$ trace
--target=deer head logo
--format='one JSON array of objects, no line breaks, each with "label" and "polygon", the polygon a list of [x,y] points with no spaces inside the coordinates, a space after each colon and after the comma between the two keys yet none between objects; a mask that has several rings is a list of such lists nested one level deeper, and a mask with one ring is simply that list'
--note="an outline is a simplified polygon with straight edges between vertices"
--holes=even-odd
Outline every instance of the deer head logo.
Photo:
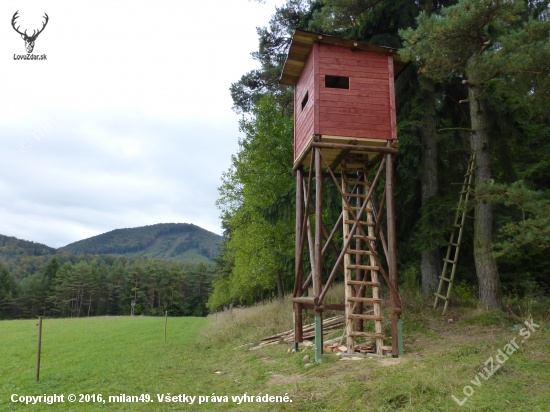
[{"label": "deer head logo", "polygon": [[12,19],[12,26],[17,33],[19,33],[25,42],[25,46],[28,53],[32,53],[34,46],[36,40],[39,34],[43,31],[47,24],[49,19],[48,15],[44,12],[45,23],[44,21],[43,26],[39,31],[33,30],[33,35],[29,36],[27,34],[27,30],[23,33],[18,29],[21,26],[15,27],[16,20],[19,16],[18,15],[18,11],[16,11]]}]

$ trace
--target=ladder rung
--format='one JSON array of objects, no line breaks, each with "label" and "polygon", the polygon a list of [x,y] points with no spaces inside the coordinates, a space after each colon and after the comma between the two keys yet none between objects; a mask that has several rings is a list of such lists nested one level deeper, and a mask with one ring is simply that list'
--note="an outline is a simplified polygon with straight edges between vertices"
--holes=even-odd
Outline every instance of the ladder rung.
[{"label": "ladder rung", "polygon": [[345,196],[351,197],[366,198],[367,195],[365,194],[348,193],[347,193],[345,193]]},{"label": "ladder rung", "polygon": [[[361,207],[353,206],[349,206],[351,207],[344,206],[345,211],[346,210],[350,210],[359,211],[361,210]],[[372,208],[366,207],[364,211],[367,212],[372,212],[373,210]]]},{"label": "ladder rung", "polygon": [[372,298],[354,297],[348,297],[347,300],[350,301],[355,302],[374,303],[372,304],[377,303],[379,304],[383,301],[380,299],[376,298]]},{"label": "ladder rung", "polygon": [[367,332],[366,332],[353,331],[349,333],[348,336],[360,337],[371,338],[385,338],[385,336],[383,333]]},{"label": "ladder rung", "polygon": [[447,281],[447,282],[452,283],[452,280],[444,277],[445,276],[439,276],[440,279]]},{"label": "ladder rung", "polygon": [[446,301],[447,299],[448,298],[440,294],[436,293],[434,293],[435,296],[442,299]]},{"label": "ladder rung", "polygon": [[449,263],[456,264],[456,261],[444,258],[443,257],[443,261]]},{"label": "ladder rung", "polygon": [[365,240],[376,241],[377,239],[376,237],[370,236],[357,235],[353,235],[353,238],[356,239],[361,239]]},{"label": "ladder rung", "polygon": [[366,185],[369,183],[363,182],[365,181],[349,180],[345,180],[345,183],[349,184],[362,185]]},{"label": "ladder rung", "polygon": [[369,286],[376,286],[376,287],[380,286],[380,282],[369,282],[362,280],[348,280],[346,283],[349,285]]},{"label": "ladder rung", "polygon": [[382,321],[384,317],[375,315],[359,314],[348,314],[347,317],[349,319],[358,319],[367,320]]},{"label": "ladder rung", "polygon": [[469,192],[469,190],[464,190],[466,191],[461,191],[458,193],[462,194],[465,194]]},{"label": "ladder rung", "polygon": [[454,224],[453,227],[458,228],[462,228],[462,225],[458,224]]},{"label": "ladder rung", "polygon": [[[360,221],[359,224],[369,226],[375,226],[375,223],[373,222]],[[355,222],[355,220],[344,220],[345,224],[354,224]]]},{"label": "ladder rung", "polygon": [[378,271],[380,267],[376,266],[364,265],[357,265],[349,264],[351,265],[347,265],[348,270],[349,269],[362,270],[367,270]]},{"label": "ladder rung", "polygon": [[346,283],[349,285],[369,286],[375,287],[379,287],[381,283],[377,282],[362,281],[352,280],[348,280]]},{"label": "ladder rung", "polygon": [[460,246],[456,243],[449,242],[449,245],[456,246]]},{"label": "ladder rung", "polygon": [[[367,255],[371,255],[371,252],[367,250],[362,250],[348,249],[347,248],[346,253],[350,254]],[[379,253],[375,252],[376,255]]]}]

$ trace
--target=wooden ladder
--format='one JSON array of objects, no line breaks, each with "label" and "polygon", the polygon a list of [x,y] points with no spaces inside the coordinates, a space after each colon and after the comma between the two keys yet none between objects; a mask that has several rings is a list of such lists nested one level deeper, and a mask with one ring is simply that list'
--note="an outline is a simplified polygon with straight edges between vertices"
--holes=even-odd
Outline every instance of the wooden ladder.
[{"label": "wooden ladder", "polygon": [[[435,294],[434,310],[436,309],[440,299],[445,302],[442,316],[446,313],[456,270],[467,210],[469,196],[471,192],[472,182],[475,166],[475,153],[472,152],[464,178],[454,222],[446,255],[443,259],[444,263],[437,292]],[[449,278],[445,277],[449,265],[451,265],[451,270]],[[445,294],[442,293],[447,285]],[[454,247],[454,255],[452,252]]]},{"label": "wooden ladder", "polygon": [[[352,163],[343,163],[342,174],[342,188],[348,200],[349,209],[343,201],[343,226],[344,244],[351,235],[353,239],[345,252],[344,259],[345,295],[345,318],[346,322],[345,333],[348,353],[355,353],[355,338],[359,337],[375,339],[376,345],[376,354],[383,355],[383,341],[384,335],[382,331],[381,299],[379,293],[379,269],[365,242],[370,242],[374,251],[376,241],[372,199],[369,199],[362,216],[357,216],[364,202],[370,186],[364,164]],[[363,332],[364,321],[374,321],[374,332]],[[357,228],[354,233],[350,233],[357,217],[365,235]],[[372,314],[363,314],[363,308],[372,306]],[[370,296],[366,297],[367,287],[371,290]]]}]

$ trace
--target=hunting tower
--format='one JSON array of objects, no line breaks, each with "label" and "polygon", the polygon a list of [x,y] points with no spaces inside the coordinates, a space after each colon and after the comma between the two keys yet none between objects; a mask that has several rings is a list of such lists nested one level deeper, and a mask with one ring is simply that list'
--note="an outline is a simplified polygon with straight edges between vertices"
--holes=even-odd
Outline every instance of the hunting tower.
[{"label": "hunting tower", "polygon": [[[295,281],[293,295],[295,322],[295,345],[303,341],[302,311],[308,309],[315,310],[315,359],[320,361],[323,348],[322,313],[328,309],[345,311],[345,336],[348,353],[356,352],[358,339],[372,342],[373,351],[380,355],[391,351],[393,356],[399,355],[398,328],[402,302],[398,292],[393,183],[393,161],[398,151],[394,91],[394,80],[405,67],[394,49],[298,30],[293,37],[279,84],[295,87],[294,112],[294,171],[297,179],[296,194],[296,230]],[[342,199],[342,211],[329,232],[323,218],[323,178],[332,180]],[[344,274],[345,294],[343,304],[326,304],[323,299],[338,273]],[[326,266],[328,250],[334,253],[336,261],[332,268]],[[340,248],[333,239],[340,230],[343,244]],[[390,299],[382,299],[381,290],[384,282]],[[384,345],[384,339],[391,336],[391,345]],[[313,290],[313,296],[306,296],[310,284]]]}]

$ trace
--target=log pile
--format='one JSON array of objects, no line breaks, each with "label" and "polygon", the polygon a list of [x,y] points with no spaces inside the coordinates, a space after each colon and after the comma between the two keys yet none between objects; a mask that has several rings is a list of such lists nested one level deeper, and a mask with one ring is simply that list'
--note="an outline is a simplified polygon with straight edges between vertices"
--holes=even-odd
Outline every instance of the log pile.
[{"label": "log pile", "polygon": [[[250,348],[250,350],[256,350],[268,346],[278,344],[290,344],[294,343],[294,333],[292,329],[284,332],[263,338],[258,341],[246,343],[235,348],[236,349],[245,346],[253,345],[259,342],[259,344]],[[329,318],[323,320],[323,334],[325,335],[334,330],[345,328],[345,316],[338,316]],[[324,352],[347,352],[347,347],[341,344],[344,336],[328,340],[323,342]],[[303,326],[303,336],[304,340],[302,344],[305,346],[312,346],[315,344],[307,339],[314,339],[315,335],[315,325],[312,323]],[[355,352],[364,354],[369,353],[374,353],[375,349],[373,345],[360,344],[355,346]],[[384,347],[384,349],[391,349],[391,347]]]},{"label": "log pile", "polygon": [[[281,333],[263,338],[259,340],[260,344],[249,349],[251,350],[255,350],[269,345],[280,344],[290,344],[294,342],[294,333],[292,329]],[[345,319],[343,315],[329,318],[323,320],[323,334],[326,334],[331,331],[345,327]],[[315,338],[315,328],[314,323],[303,326],[303,340]],[[252,342],[251,344],[257,342]]]}]

